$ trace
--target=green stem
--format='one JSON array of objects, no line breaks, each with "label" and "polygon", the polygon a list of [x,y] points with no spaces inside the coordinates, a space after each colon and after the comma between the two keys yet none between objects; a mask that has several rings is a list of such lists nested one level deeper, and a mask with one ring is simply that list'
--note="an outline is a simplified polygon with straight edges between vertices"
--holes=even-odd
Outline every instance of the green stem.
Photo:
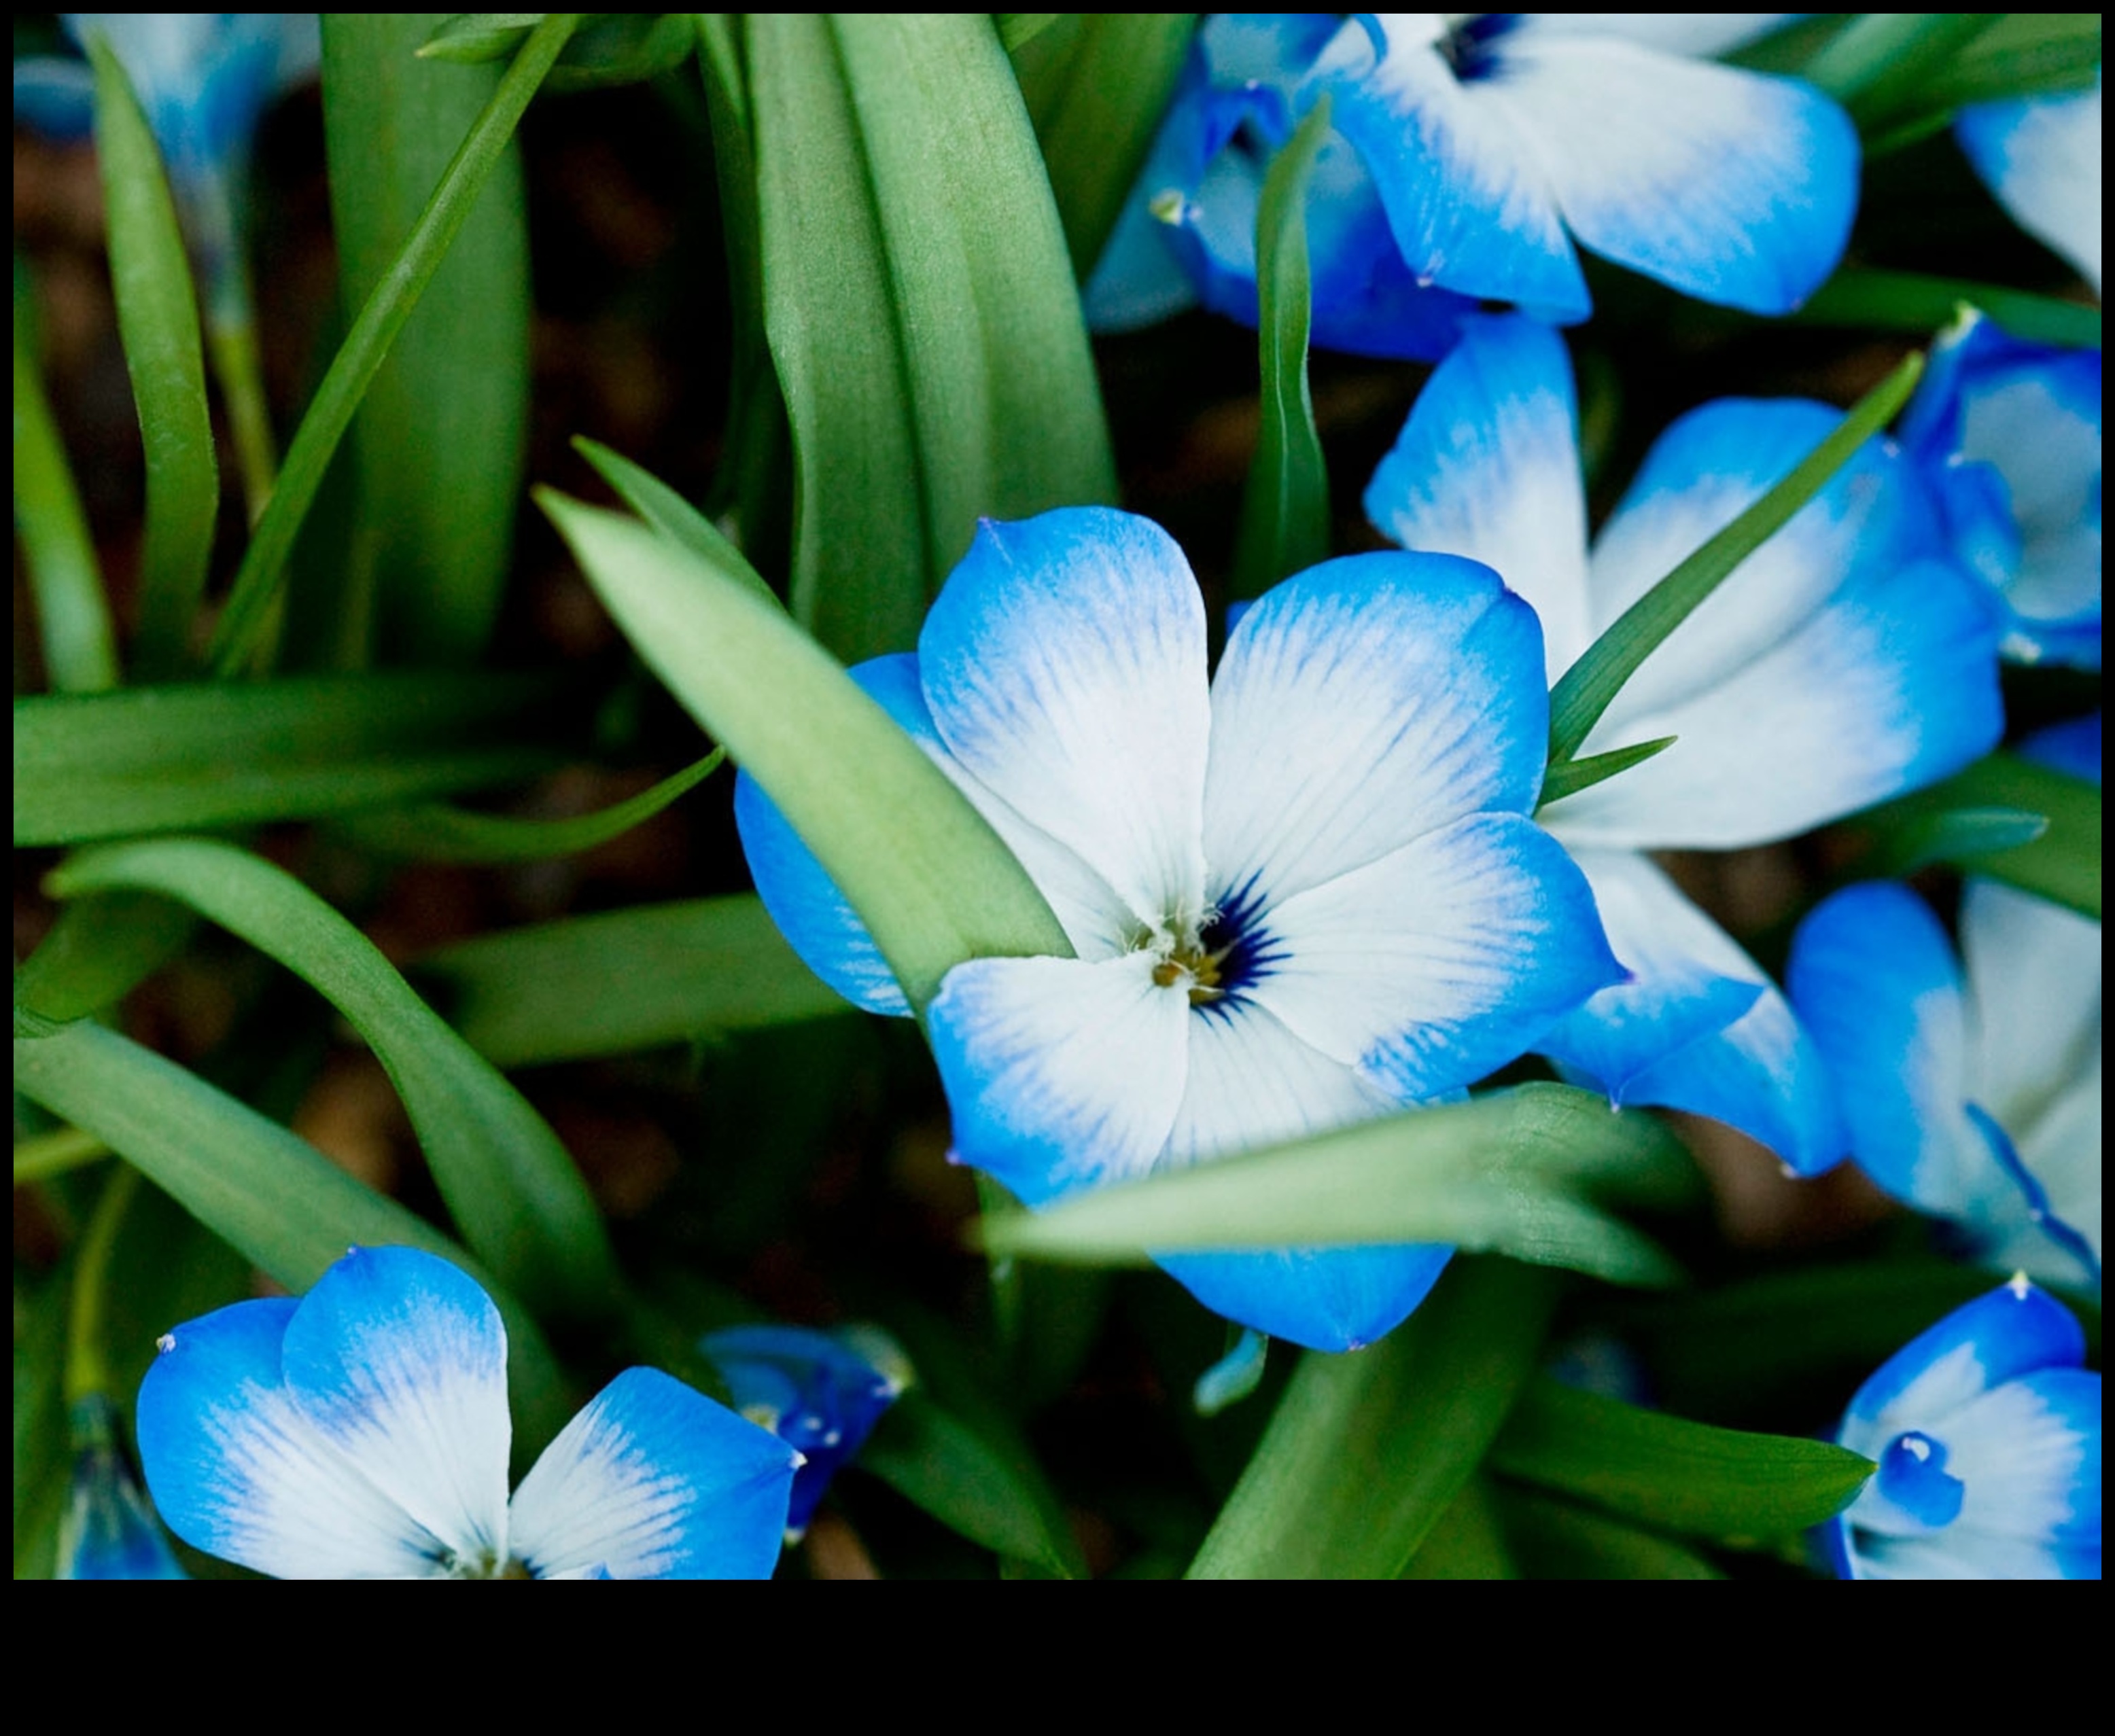
[{"label": "green stem", "polygon": [[109,1157],[109,1146],[94,1135],[69,1126],[18,1141],[13,1147],[13,1182],[16,1186],[45,1180]]},{"label": "green stem", "polygon": [[110,1381],[103,1348],[105,1279],[124,1216],[139,1189],[139,1171],[122,1165],[103,1189],[83,1237],[72,1276],[64,1391],[70,1407],[90,1396],[107,1394]]},{"label": "green stem", "polygon": [[269,626],[296,536],[360,401],[476,202],[528,104],[580,22],[580,15],[553,14],[539,23],[450,163],[406,243],[363,306],[291,442],[282,470],[245,553],[210,647],[212,669],[223,677],[241,670]]},{"label": "green stem", "polygon": [[217,316],[208,322],[209,355],[227,408],[250,524],[254,528],[262,518],[277,481],[278,456],[264,386],[255,324],[249,313],[245,286],[244,316],[238,323]]},{"label": "green stem", "polygon": [[53,689],[63,692],[96,691],[117,685],[118,674],[112,629],[92,537],[36,364],[18,327],[14,349],[14,515],[34,602],[46,671]]}]

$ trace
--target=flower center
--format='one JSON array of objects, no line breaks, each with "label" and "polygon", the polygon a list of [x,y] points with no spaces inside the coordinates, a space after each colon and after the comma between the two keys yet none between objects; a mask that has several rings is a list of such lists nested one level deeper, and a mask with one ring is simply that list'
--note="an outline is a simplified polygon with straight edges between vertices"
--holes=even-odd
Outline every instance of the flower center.
[{"label": "flower center", "polygon": [[1186,979],[1191,1005],[1199,1005],[1218,1000],[1226,991],[1222,987],[1222,969],[1232,946],[1207,951],[1203,941],[1191,941],[1177,946],[1154,968],[1154,980],[1158,986],[1172,988]]},{"label": "flower center", "polygon": [[1459,80],[1471,83],[1490,76],[1498,69],[1498,43],[1516,27],[1521,15],[1502,13],[1472,14],[1452,24],[1443,34],[1437,46]]}]

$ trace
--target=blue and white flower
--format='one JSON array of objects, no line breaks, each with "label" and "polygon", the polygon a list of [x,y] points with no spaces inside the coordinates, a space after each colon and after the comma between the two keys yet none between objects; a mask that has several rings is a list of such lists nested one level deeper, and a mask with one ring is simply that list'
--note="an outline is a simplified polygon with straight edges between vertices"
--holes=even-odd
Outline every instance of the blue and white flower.
[{"label": "blue and white flower", "polygon": [[775,1324],[729,1327],[704,1335],[699,1347],[721,1372],[735,1405],[748,1420],[770,1430],[802,1455],[787,1518],[787,1541],[798,1541],[837,1471],[853,1458],[890,1407],[912,1382],[911,1367],[899,1345],[876,1328],[858,1327],[833,1332]]},{"label": "blue and white flower", "polygon": [[[1908,888],[1890,882],[1849,886],[1821,903],[1797,931],[1787,979],[1795,1004],[1830,1065],[1858,1164],[1888,1193],[1955,1225],[1972,1258],[2056,1282],[2099,1285],[2102,1232],[2102,936],[2099,923],[2010,886],[1971,877],[1962,895],[1959,957],[1933,912]],[[2099,781],[2100,721],[2096,716],[2035,739],[2026,751],[2060,769]]]},{"label": "blue and white flower", "polygon": [[[1279,584],[1246,612],[1208,685],[1204,607],[1181,552],[1156,525],[1114,511],[1080,507],[981,529],[926,619],[916,654],[875,659],[852,673],[991,821],[1049,901],[1077,956],[977,959],[954,969],[927,1010],[928,1029],[953,1114],[956,1152],[1035,1207],[1079,1190],[1447,1097],[1526,1050],[1553,1021],[1618,976],[1579,872],[1530,818],[1541,784],[1548,719],[1535,614],[1484,566],[1440,555],[1370,554],[1327,562]],[[1403,1318],[1438,1276],[1444,1247],[1186,1255],[1163,1262],[1211,1308],[1258,1331],[1324,1349],[1370,1342]],[[736,816],[762,898],[794,947],[825,979],[873,1011],[909,1011],[869,938],[761,789],[741,780]]]},{"label": "blue and white flower", "polygon": [[1888,1360],[1856,1393],[1836,1436],[1842,1445],[1875,1461],[1879,1469],[1850,1507],[1825,1529],[1840,1576],[1854,1579],[2099,1579],[2101,1576],[2101,1376],[2083,1369],[2084,1338],[2076,1318],[2053,1299],[2020,1277],[1943,1318]]},{"label": "blue and white flower", "polygon": [[2074,266],[2099,295],[2101,291],[2102,230],[2102,89],[2098,76],[2090,89],[2062,95],[2029,97],[1974,105],[1962,109],[1956,120],[1957,136],[1978,175],[2019,225]]},{"label": "blue and white flower", "polygon": [[[1259,319],[1255,234],[1263,184],[1272,160],[1294,130],[1301,81],[1337,29],[1337,16],[1215,14],[1200,26],[1181,82],[1139,181],[1083,293],[1089,326],[1098,332],[1136,330],[1197,305],[1254,328]],[[1319,348],[1378,356],[1431,360],[1446,352],[1474,299],[1419,283],[1396,245],[1366,163],[1340,131],[1325,138],[1314,164],[1306,209],[1312,342]]]},{"label": "blue and white flower", "polygon": [[[1599,721],[1582,750],[1589,755],[1672,735],[1676,744],[1617,776],[1553,804],[1541,817],[1589,876],[1611,941],[1632,979],[1602,990],[1539,1043],[1567,1078],[1604,1089],[1614,1102],[1685,1109],[1725,1121],[1761,1141],[1803,1174],[1839,1161],[1847,1142],[1819,1057],[1768,976],[1644,854],[1647,850],[1737,849],[1786,838],[1951,772],[1995,744],[2002,726],[1995,611],[1984,587],[1947,557],[1934,506],[1915,466],[1887,440],[1866,446],[1814,501],[1750,558],[1645,662]],[[1663,434],[1589,553],[1572,374],[1558,335],[1520,316],[1473,319],[1461,344],[1434,373],[1365,496],[1372,523],[1406,547],[1466,555],[1498,570],[1540,615],[1553,682],[1647,589],[1774,484],[1837,425],[1839,413],[1808,401],[1720,400],[1688,414]]]},{"label": "blue and white flower", "polygon": [[1467,295],[1507,300],[1559,323],[1584,318],[1591,305],[1574,245],[1703,300],[1768,315],[1794,309],[1833,271],[1847,242],[1856,202],[1860,153],[1854,128],[1840,108],[1809,86],[1696,58],[1727,49],[1769,27],[1781,15],[1365,15],[1342,25],[1315,62],[1303,90],[1332,94],[1333,123],[1365,156],[1402,256],[1416,279]]},{"label": "blue and white flower", "polygon": [[506,1335],[496,1307],[479,1285],[447,1261],[409,1248],[351,1250],[302,1299],[237,1303],[166,1335],[140,1390],[136,1418],[142,1463],[158,1509],[175,1533],[198,1548],[278,1578],[764,1578],[775,1565],[798,1454],[770,1434],[658,1371],[637,1367],[617,1376],[558,1434],[509,1499]]},{"label": "blue and white flower", "polygon": [[1935,343],[1926,375],[1901,425],[1902,444],[1925,466],[1947,515],[1949,534],[1958,557],[1999,592],[2012,616],[2004,646],[2006,656],[2021,662],[2050,662],[2098,670],[2101,655],[2102,355],[2099,350],[2064,350],[2014,338],[1972,312]]},{"label": "blue and white flower", "polygon": [[188,1578],[124,1459],[118,1441],[117,1418],[108,1398],[94,1393],[76,1402],[70,1421],[74,1459],[66,1505],[61,1516],[54,1577],[64,1580],[167,1580]]}]

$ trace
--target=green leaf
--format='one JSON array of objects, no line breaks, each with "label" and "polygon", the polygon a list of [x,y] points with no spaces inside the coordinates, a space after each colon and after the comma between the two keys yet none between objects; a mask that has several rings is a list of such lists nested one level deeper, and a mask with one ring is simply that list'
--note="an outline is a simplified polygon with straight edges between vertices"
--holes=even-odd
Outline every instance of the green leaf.
[{"label": "green leaf", "polygon": [[62,911],[36,949],[15,973],[17,1036],[26,1035],[39,1020],[61,1024],[105,1010],[184,949],[196,926],[195,918],[181,906],[159,898],[126,894],[90,899]]},{"label": "green leaf", "polygon": [[1652,758],[1674,744],[1678,737],[1668,736],[1550,766],[1546,772],[1539,805],[1547,805],[1601,782]]},{"label": "green leaf", "polygon": [[[1904,873],[1918,860],[1943,859],[1967,872],[1996,878],[2099,919],[2101,915],[2101,791],[2098,785],[2007,753],[1998,752],[1938,784],[1850,818],[1845,825],[1875,838],[1880,872]],[[2046,827],[2026,836],[2026,821],[2045,818]]]},{"label": "green leaf", "polygon": [[1581,1580],[1630,1579],[1677,1580],[1718,1580],[1726,1576],[1704,1558],[1678,1542],[1565,1501],[1524,1490],[1501,1487],[1495,1492],[1498,1509],[1507,1542],[1530,1578]]},{"label": "green leaf", "polygon": [[219,502],[218,467],[205,387],[199,311],[181,232],[157,145],[122,65],[99,32],[87,41],[96,83],[96,139],[105,196],[112,289],[145,446],[147,498],[140,575],[140,610],[134,662],[142,679],[167,679],[187,662],[191,630],[204,589]]},{"label": "green leaf", "polygon": [[775,605],[779,599],[732,542],[706,516],[650,473],[602,444],[583,437],[574,439],[573,445],[635,513],[656,530]]},{"label": "green leaf", "polygon": [[911,646],[929,598],[966,548],[980,516],[1017,519],[1053,506],[1114,499],[1115,483],[1097,384],[1061,227],[1019,93],[987,15],[746,15],[749,89],[755,135],[765,325],[793,433],[797,490],[791,595],[794,615],[846,662]]},{"label": "green leaf", "polygon": [[[385,658],[437,664],[473,660],[487,642],[505,584],[526,451],[530,380],[530,291],[525,190],[519,151],[500,150],[466,218],[369,385],[353,429],[360,469],[360,506],[354,530],[378,589],[370,617]],[[392,270],[456,152],[500,86],[501,69],[440,66],[415,56],[437,14],[323,14],[322,76],[329,178],[343,305],[362,307]]]},{"label": "green leaf", "polygon": [[34,601],[45,671],[53,686],[60,692],[85,693],[114,687],[119,680],[113,632],[94,542],[23,322],[17,318],[14,352],[13,479],[14,518]]},{"label": "green leaf", "polygon": [[714,772],[724,760],[724,749],[717,749],[641,793],[592,813],[563,818],[537,819],[483,813],[441,803],[355,813],[341,818],[333,828],[371,853],[410,860],[470,863],[525,862],[583,854],[599,847],[656,815]]},{"label": "green leaf", "polygon": [[173,839],[111,846],[77,854],[47,877],[47,889],[60,898],[100,891],[152,891],[181,901],[257,947],[311,984],[344,1015],[373,1048],[403,1099],[436,1182],[470,1248],[515,1291],[533,1303],[592,1317],[611,1306],[616,1271],[592,1197],[570,1157],[542,1118],[507,1081],[420,1000],[383,955],[350,922],[282,870],[233,845],[211,840]]},{"label": "green leaf", "polygon": [[[1679,1306],[1653,1303],[1625,1308],[1614,1321],[1617,1330],[1639,1345],[1668,1400],[1684,1413],[1736,1423],[1805,1410],[1818,1418],[1833,1416],[1852,1389],[1903,1344],[1958,1307],[1994,1289],[2003,1275],[1926,1256],[1909,1259],[1865,1259],[1778,1272],[1682,1297]],[[2063,1299],[2086,1327],[2090,1362],[2098,1363],[2101,1316],[2097,1299],[2067,1293]]]},{"label": "green leaf", "polygon": [[1957,108],[1970,103],[2083,89],[2093,83],[2102,62],[2102,16],[2098,14],[2007,14],[1920,89],[1894,119],[1897,128],[1908,130],[1943,123]]},{"label": "green leaf", "polygon": [[1488,1477],[1480,1475],[1468,1478],[1451,1505],[1432,1528],[1399,1577],[1409,1580],[1512,1580],[1521,1577],[1506,1542],[1496,1495]]},{"label": "green leaf", "polygon": [[1523,1482],[1586,1500],[1624,1518],[1674,1532],[1722,1539],[1763,1539],[1800,1531],[1833,1517],[1853,1499],[1875,1468],[1870,1460],[1828,1442],[1722,1428],[1629,1404],[1542,1376],[1528,1385],[1491,1450],[1493,1468]]},{"label": "green leaf", "polygon": [[16,699],[14,709],[14,841],[18,846],[81,841],[147,831],[209,827],[323,814],[515,781],[551,769],[558,756],[526,738],[561,685],[548,677],[405,674],[356,678],[310,678]]},{"label": "green leaf", "polygon": [[1934,75],[2004,15],[1955,14],[1869,14],[1856,16],[1806,66],[1802,75],[1807,81],[1845,105],[1864,131],[1870,132],[1915,98]]},{"label": "green leaf", "polygon": [[[1181,74],[1199,16],[1193,14],[1082,14],[1062,61],[1062,74],[1031,112],[1076,275],[1084,283],[1098,262],[1148,156]],[[1026,44],[1008,40],[1009,55]]]},{"label": "green leaf", "polygon": [[1038,36],[1066,15],[1049,14],[993,14],[993,17],[998,29],[1002,44],[1009,54]]},{"label": "green leaf", "polygon": [[1060,1504],[1015,1431],[993,1415],[967,1417],[915,1388],[899,1397],[861,1450],[856,1463],[943,1525],[1009,1560],[1023,1561],[1059,1578],[1084,1578],[1086,1569]]},{"label": "green leaf", "polygon": [[1562,677],[1551,694],[1551,766],[1557,767],[1575,759],[1594,725],[1632,675],[1726,578],[1821,490],[1866,440],[1883,428],[1906,401],[1923,369],[1923,358],[1912,354],[1854,406],[1841,424],[1779,483],[1657,583],[1595,640]]},{"label": "green leaf", "polygon": [[2099,348],[2102,341],[2102,314],[2100,308],[1974,282],[1859,267],[1840,269],[1792,318],[1805,323],[1924,334],[1940,331],[1953,321],[1963,305],[1980,309],[2003,329],[2021,339],[2067,347]]},{"label": "green leaf", "polygon": [[1493,1260],[1457,1259],[1413,1317],[1374,1346],[1345,1354],[1305,1352],[1246,1468],[1189,1570],[1192,1578],[1380,1578],[1397,1577],[1457,1498],[1534,1367],[1557,1296],[1558,1281],[1549,1272]]},{"label": "green leaf", "polygon": [[431,28],[415,52],[420,57],[459,64],[476,64],[506,58],[517,51],[530,33],[548,15],[539,14],[475,14],[447,16],[438,27]]},{"label": "green leaf", "polygon": [[1260,314],[1261,433],[1245,492],[1231,592],[1236,598],[1252,598],[1287,576],[1319,563],[1328,556],[1331,524],[1328,479],[1314,419],[1308,378],[1308,350],[1311,301],[1305,204],[1315,159],[1330,127],[1330,99],[1325,92],[1272,163],[1261,194],[1255,236]]},{"label": "green leaf", "polygon": [[755,595],[754,581],[708,562],[639,523],[545,492],[538,496],[635,650],[695,717],[771,795],[868,928],[913,1005],[921,1010],[952,965],[975,955],[1069,955],[1069,944],[1039,891],[990,827],[905,733],[785,614]]},{"label": "green leaf", "polygon": [[406,1245],[423,1248],[461,1266],[491,1291],[506,1322],[518,1454],[534,1452],[567,1419],[568,1400],[548,1346],[533,1317],[457,1246],[412,1214],[334,1166],[310,1144],[178,1065],[89,1021],[80,1021],[46,1040],[16,1043],[14,1078],[16,1090],[73,1125],[95,1134],[276,1281],[298,1293],[310,1285],[352,1245]]},{"label": "green leaf", "polygon": [[400,253],[384,270],[347,333],[292,440],[274,491],[255,529],[213,638],[210,658],[215,671],[226,676],[244,667],[270,625],[290,553],[333,456],[363,398],[505,153],[522,113],[578,22],[578,15],[548,15],[525,44],[452,157]]},{"label": "green leaf", "polygon": [[1612,1110],[1600,1095],[1562,1085],[1534,1084],[1489,1094],[1468,1103],[1408,1111],[1333,1132],[1077,1195],[1042,1212],[984,1221],[981,1239],[990,1252],[1093,1263],[1183,1249],[1437,1242],[1579,1270],[1616,1283],[1660,1284],[1677,1276],[1668,1258],[1643,1235],[1598,1207],[1597,1195],[1671,1204],[1694,1191],[1694,1173],[1676,1139],[1651,1115]]},{"label": "green leaf", "polygon": [[415,966],[414,975],[431,984],[455,1028],[479,1051],[506,1069],[615,1055],[848,1013],[849,1005],[801,964],[753,895],[632,908],[482,936],[425,955]]}]

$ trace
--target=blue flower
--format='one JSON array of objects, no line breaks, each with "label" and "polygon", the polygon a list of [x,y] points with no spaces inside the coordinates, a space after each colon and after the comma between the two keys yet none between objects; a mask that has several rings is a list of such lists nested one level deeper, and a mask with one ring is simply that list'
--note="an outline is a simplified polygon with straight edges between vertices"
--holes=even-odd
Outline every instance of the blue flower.
[{"label": "blue flower", "polygon": [[[1541,817],[1585,869],[1628,982],[1602,990],[1538,1044],[1567,1078],[1603,1088],[1614,1102],[1685,1109],[1731,1123],[1805,1173],[1840,1160],[1847,1142],[1819,1057],[1767,975],[1643,853],[1648,850],[1741,848],[1785,838],[1950,772],[1995,744],[2002,726],[1995,610],[1984,588],[1946,556],[1934,506],[1914,466],[1888,442],[1874,441],[1646,660],[1599,723],[1583,749],[1589,754],[1673,735],[1676,744],[1617,776],[1552,804]],[[1406,547],[1465,555],[1494,567],[1539,613],[1553,680],[1649,588],[1786,474],[1840,419],[1837,411],[1805,401],[1720,400],[1688,414],[1662,435],[1589,554],[1572,377],[1561,338],[1522,317],[1472,319],[1461,344],[1434,373],[1365,498],[1372,523]]]},{"label": "blue flower", "polygon": [[775,1564],[798,1455],[770,1435],[662,1372],[637,1367],[617,1376],[560,1433],[509,1499],[506,1335],[496,1308],[479,1285],[445,1261],[408,1248],[352,1249],[301,1299],[238,1303],[167,1335],[139,1394],[138,1429],[142,1463],[158,1510],[177,1534],[199,1548],[278,1578],[764,1578]]},{"label": "blue flower", "polygon": [[1845,1579],[2097,1578],[2101,1577],[2101,1376],[2083,1370],[2084,1335],[2071,1313],[2021,1276],[1948,1315],[1892,1357],[1856,1393],[1837,1434],[1840,1444],[1875,1461],[1879,1469],[1850,1507],[1826,1528],[1833,1558]]},{"label": "blue flower", "polygon": [[798,1541],[837,1471],[854,1457],[885,1413],[911,1382],[911,1368],[899,1346],[874,1328],[856,1328],[837,1333],[783,1326],[762,1325],[727,1328],[705,1335],[699,1347],[721,1372],[736,1408],[749,1419],[773,1431],[802,1455],[787,1518],[787,1541]]},{"label": "blue flower", "polygon": [[1429,15],[1355,15],[1324,47],[1303,85],[1303,101],[1330,92],[1334,125],[1364,155],[1402,256],[1416,280],[1475,296],[1503,298],[1562,323],[1585,318],[1591,305],[1573,244],[1700,299],[1764,314],[1794,309],[1832,273],[1846,245],[1856,201],[1860,152],[1851,122],[1835,104],[1807,85],[1699,60],[1757,33],[1759,16],[1476,15],[1458,22]]},{"label": "blue flower", "polygon": [[2091,89],[2058,96],[2028,97],[1969,106],[1956,117],[1957,136],[1979,176],[2018,224],[2073,265],[2099,295],[2101,287],[2102,213],[2102,90],[2098,76]]},{"label": "blue flower", "polygon": [[[1051,904],[1077,956],[975,959],[951,971],[926,1013],[960,1155],[1037,1207],[1074,1191],[1338,1125],[1445,1096],[1521,1053],[1553,1020],[1617,976],[1581,874],[1531,819],[1544,760],[1548,708],[1535,615],[1484,566],[1443,556],[1366,555],[1326,562],[1277,586],[1245,614],[1208,685],[1204,605],[1181,551],[1148,520],[1083,507],[981,529],[928,616],[916,654],[875,659],[852,673],[992,822]],[[1258,1331],[1323,1349],[1367,1343],[1398,1322],[1429,1289],[1448,1250],[1402,1247],[1181,1256],[1162,1262],[1213,1308]],[[876,1012],[909,1010],[862,928],[760,788],[741,780],[736,814],[759,893],[796,951],[840,991]]]},{"label": "blue flower", "polygon": [[2102,355],[2099,350],[2062,350],[2011,337],[1980,314],[1971,314],[1943,336],[1931,352],[1931,365],[1902,424],[1902,442],[1925,466],[1945,510],[1950,536],[1959,557],[2000,593],[2012,616],[2004,647],[2007,656],[2022,662],[2049,661],[2098,671],[2101,655]]},{"label": "blue flower", "polygon": [[[1833,894],[1806,918],[1796,934],[1787,978],[1794,1001],[1835,1078],[1856,1161],[1888,1193],[1953,1224],[1980,1262],[2066,1283],[2099,1285],[2102,1230],[2102,939],[2099,923],[2013,888],[1972,877],[1964,891],[1959,929],[1966,970],[1936,918],[1915,894],[1893,882],[1863,883]],[[2026,751],[2060,769],[2099,781],[2099,721],[2097,716],[2035,739]]]},{"label": "blue flower", "polygon": [[70,1425],[75,1457],[67,1502],[61,1520],[55,1577],[80,1580],[163,1580],[188,1578],[127,1467],[117,1442],[117,1418],[108,1399],[93,1394],[75,1404]]},{"label": "blue flower", "polygon": [[[1135,330],[1197,305],[1254,328],[1259,318],[1255,239],[1262,186],[1271,160],[1291,135],[1301,80],[1337,28],[1337,15],[1210,15],[1195,36],[1181,83],[1135,187],[1083,293],[1089,326],[1098,332]],[[1376,188],[1362,158],[1340,132],[1331,131],[1316,158],[1307,207],[1312,341],[1317,347],[1378,356],[1430,360],[1444,353],[1474,299],[1418,283],[1391,236]]]}]

